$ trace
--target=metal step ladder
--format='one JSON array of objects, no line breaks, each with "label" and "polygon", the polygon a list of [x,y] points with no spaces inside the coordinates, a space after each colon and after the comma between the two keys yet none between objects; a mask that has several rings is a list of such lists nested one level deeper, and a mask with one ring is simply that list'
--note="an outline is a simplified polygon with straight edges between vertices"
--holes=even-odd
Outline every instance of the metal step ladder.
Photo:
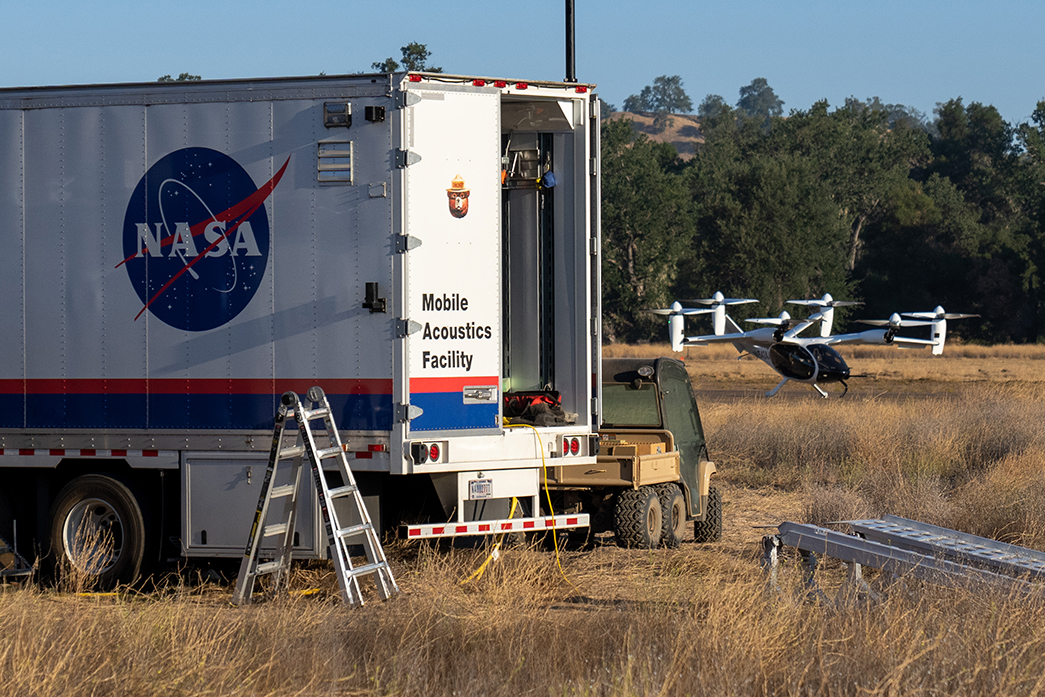
[{"label": "metal step ladder", "polygon": [[[284,393],[275,419],[271,453],[232,600],[236,606],[250,603],[257,576],[273,574],[272,593],[280,592],[286,583],[292,555],[296,505],[299,493],[303,457],[307,456],[327,535],[330,555],[334,562],[342,598],[351,606],[364,605],[359,583],[359,577],[373,575],[379,595],[385,601],[399,590],[352,473],[329,404],[322,389],[314,385],[307,394],[310,405],[305,407],[295,392]],[[353,567],[346,540],[361,534],[367,563]],[[348,498],[359,523],[342,526],[333,501]],[[260,541],[268,536],[281,538],[273,561],[261,563],[259,559]],[[336,460],[343,485],[332,489],[328,487],[322,466],[323,460]],[[284,498],[283,515],[278,523],[264,525],[272,499]],[[273,486],[280,463],[290,459],[290,484],[277,487]],[[290,418],[297,420],[298,433],[294,446],[284,446],[286,421]],[[320,419],[324,422],[326,447],[318,447],[310,422]]]}]

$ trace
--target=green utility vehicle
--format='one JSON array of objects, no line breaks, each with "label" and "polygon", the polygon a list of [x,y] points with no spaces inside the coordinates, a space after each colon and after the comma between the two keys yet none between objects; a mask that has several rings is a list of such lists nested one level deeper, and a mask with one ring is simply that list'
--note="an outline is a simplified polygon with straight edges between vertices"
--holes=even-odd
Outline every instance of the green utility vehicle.
[{"label": "green utility vehicle", "polygon": [[722,528],[722,505],[720,492],[709,483],[717,468],[708,458],[701,421],[686,369],[680,361],[671,358],[639,359],[603,359],[602,422],[599,432],[600,446],[596,465],[553,465],[548,468],[548,486],[561,494],[563,505],[591,514],[589,534],[613,530],[618,544],[628,547],[676,547],[683,540],[686,522],[694,522],[694,540],[700,544],[720,540]]}]

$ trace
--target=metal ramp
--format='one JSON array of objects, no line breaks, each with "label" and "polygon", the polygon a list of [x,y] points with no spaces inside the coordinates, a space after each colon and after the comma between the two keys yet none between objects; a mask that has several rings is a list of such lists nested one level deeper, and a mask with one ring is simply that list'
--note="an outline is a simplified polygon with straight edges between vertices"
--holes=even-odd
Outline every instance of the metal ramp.
[{"label": "metal ramp", "polygon": [[886,514],[882,519],[872,520],[846,521],[856,533],[868,540],[931,556],[938,557],[1011,575],[1041,579],[1045,578],[1045,553],[1034,550]]},{"label": "metal ramp", "polygon": [[866,534],[874,540],[817,526],[787,522],[778,525],[779,534],[763,537],[763,566],[769,570],[775,580],[780,548],[784,546],[796,548],[803,554],[807,586],[816,587],[811,575],[816,565],[815,555],[834,557],[850,565],[851,577],[860,580],[860,566],[877,568],[896,577],[912,577],[949,587],[967,587],[972,583],[1011,587],[1027,592],[1041,587],[1017,576],[1033,574],[1042,578],[1041,566],[1045,561],[1045,555],[1036,551],[892,516],[879,520],[847,521],[859,535]]}]

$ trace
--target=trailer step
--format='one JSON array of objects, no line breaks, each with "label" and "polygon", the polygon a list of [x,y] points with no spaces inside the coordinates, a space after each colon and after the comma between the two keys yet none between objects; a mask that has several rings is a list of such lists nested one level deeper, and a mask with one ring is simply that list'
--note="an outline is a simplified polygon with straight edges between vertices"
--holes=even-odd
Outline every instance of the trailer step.
[{"label": "trailer step", "polygon": [[[234,605],[251,603],[255,581],[259,575],[273,573],[272,592],[280,592],[286,583],[290,568],[297,499],[303,461],[302,455],[307,455],[323,518],[331,557],[334,562],[342,598],[353,607],[365,604],[357,578],[373,574],[380,598],[388,599],[398,588],[352,472],[328,402],[322,388],[310,388],[307,399],[312,408],[305,408],[296,392],[288,392],[283,395],[275,420],[269,463],[232,599]],[[281,535],[282,541],[274,560],[264,563],[258,561],[260,538]],[[367,564],[353,567],[346,538],[361,534]],[[335,458],[343,485],[332,489],[328,487],[320,461]],[[333,500],[350,498],[351,512],[360,522],[346,526],[341,524]],[[261,527],[267,519],[269,504],[277,495],[286,499],[281,522]],[[280,461],[291,459],[291,485],[272,487]],[[298,425],[297,444],[292,447],[283,447],[286,421],[293,416]],[[326,447],[319,448],[310,422],[321,418],[324,422]]]}]

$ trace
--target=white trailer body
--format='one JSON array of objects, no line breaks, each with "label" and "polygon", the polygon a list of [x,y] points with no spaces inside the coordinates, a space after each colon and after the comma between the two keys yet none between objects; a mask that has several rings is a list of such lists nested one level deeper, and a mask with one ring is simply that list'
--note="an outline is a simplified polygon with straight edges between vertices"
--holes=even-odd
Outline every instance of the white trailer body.
[{"label": "white trailer body", "polygon": [[[558,456],[595,464],[599,376],[598,99],[587,86],[413,73],[312,78],[0,89],[0,283],[5,300],[0,306],[0,534],[42,554],[68,538],[70,524],[93,514],[85,501],[99,499],[127,536],[141,517],[145,565],[153,558],[241,555],[271,441],[272,420],[281,394],[320,385],[331,400],[376,521],[422,520],[426,499],[438,498],[442,517],[461,523],[504,516],[511,497],[523,497],[536,510],[542,467]],[[533,429],[503,426],[506,394],[556,391],[573,422]],[[327,550],[314,504],[299,517],[299,556],[323,556]],[[98,488],[100,476],[126,488],[139,510],[123,510]]]}]

